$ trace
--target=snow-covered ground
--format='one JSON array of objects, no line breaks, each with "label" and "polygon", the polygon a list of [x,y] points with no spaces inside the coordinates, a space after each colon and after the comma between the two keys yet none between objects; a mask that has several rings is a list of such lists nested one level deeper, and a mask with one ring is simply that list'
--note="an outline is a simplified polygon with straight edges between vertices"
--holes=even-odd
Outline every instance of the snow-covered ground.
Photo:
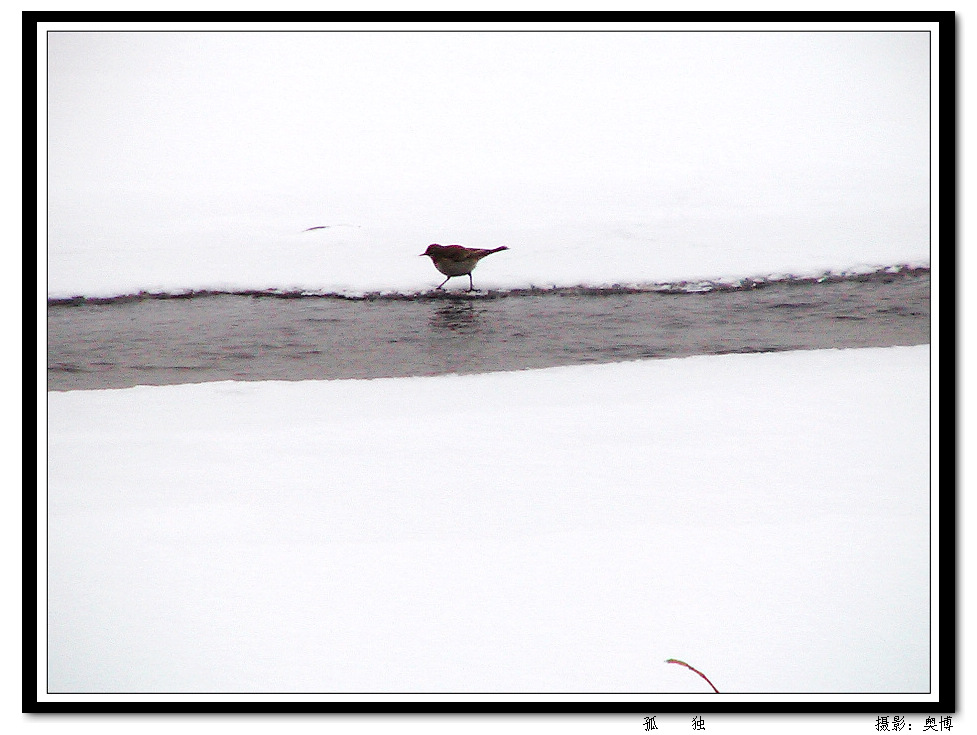
[{"label": "snow-covered ground", "polygon": [[678,359],[482,375],[354,381],[222,383],[49,394],[49,686],[55,692],[709,692],[703,680],[664,660],[678,657],[703,671],[723,692],[920,693],[930,689],[928,346]]},{"label": "snow-covered ground", "polygon": [[54,297],[213,288],[272,288],[346,292],[427,290],[442,280],[428,259],[417,257],[429,243],[511,248],[479,265],[474,281],[483,288],[624,283],[817,272],[930,262],[930,40],[926,33],[464,33],[52,34],[48,40],[48,295]]},{"label": "snow-covered ground", "polygon": [[[804,276],[832,272],[862,272],[895,265],[930,266],[926,212],[911,213],[879,210],[868,229],[855,211],[840,207],[819,214],[759,215],[711,210],[628,218],[601,226],[597,214],[582,222],[534,222],[530,229],[516,225],[492,228],[490,239],[478,227],[421,225],[410,220],[384,226],[371,224],[305,232],[293,229],[313,220],[257,223],[255,232],[239,225],[232,234],[215,232],[171,233],[168,241],[140,246],[92,247],[82,245],[51,251],[48,295],[53,298],[210,289],[221,290],[273,289],[350,294],[369,292],[415,293],[436,287],[444,278],[421,253],[431,242],[481,247],[507,246],[511,249],[481,262],[473,275],[476,288],[489,289],[586,285],[590,286],[791,275]],[[466,277],[451,280],[447,288],[469,288]]]}]

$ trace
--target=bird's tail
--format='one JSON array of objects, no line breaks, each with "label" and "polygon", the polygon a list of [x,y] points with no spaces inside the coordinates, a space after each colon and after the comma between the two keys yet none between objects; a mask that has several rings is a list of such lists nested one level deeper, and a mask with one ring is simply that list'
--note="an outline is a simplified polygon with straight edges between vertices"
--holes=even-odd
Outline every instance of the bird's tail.
[{"label": "bird's tail", "polygon": [[490,253],[493,253],[509,249],[508,246],[499,246],[499,247],[489,250]]}]

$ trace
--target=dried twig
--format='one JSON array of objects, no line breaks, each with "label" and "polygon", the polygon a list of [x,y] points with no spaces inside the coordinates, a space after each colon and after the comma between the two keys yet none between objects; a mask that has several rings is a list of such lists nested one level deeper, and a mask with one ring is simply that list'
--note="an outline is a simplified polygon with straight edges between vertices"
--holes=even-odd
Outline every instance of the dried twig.
[{"label": "dried twig", "polygon": [[668,659],[665,663],[671,663],[678,664],[684,666],[697,674],[705,680],[713,689],[717,694],[719,691],[705,675],[700,671],[691,666],[687,663],[683,661],[675,659]]}]

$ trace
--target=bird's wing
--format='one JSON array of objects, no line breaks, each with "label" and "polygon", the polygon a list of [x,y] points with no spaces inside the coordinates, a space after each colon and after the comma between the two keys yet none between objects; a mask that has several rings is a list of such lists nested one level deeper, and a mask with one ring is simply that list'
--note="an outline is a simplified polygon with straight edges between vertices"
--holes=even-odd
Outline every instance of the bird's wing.
[{"label": "bird's wing", "polygon": [[479,252],[478,250],[469,248],[459,245],[449,245],[441,247],[441,255],[447,259],[460,262],[468,259]]}]

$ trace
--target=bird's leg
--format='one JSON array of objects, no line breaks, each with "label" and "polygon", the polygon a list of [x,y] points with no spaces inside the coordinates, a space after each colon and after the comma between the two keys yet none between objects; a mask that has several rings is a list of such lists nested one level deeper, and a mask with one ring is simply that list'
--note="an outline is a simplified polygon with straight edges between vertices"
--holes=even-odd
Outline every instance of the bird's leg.
[{"label": "bird's leg", "polygon": [[435,288],[440,289],[441,289],[444,284],[447,283],[448,280],[450,280],[451,276],[448,276],[440,285]]},{"label": "bird's leg", "polygon": [[472,291],[473,289],[472,273],[470,272],[467,274],[469,275],[470,283],[469,291]]}]

